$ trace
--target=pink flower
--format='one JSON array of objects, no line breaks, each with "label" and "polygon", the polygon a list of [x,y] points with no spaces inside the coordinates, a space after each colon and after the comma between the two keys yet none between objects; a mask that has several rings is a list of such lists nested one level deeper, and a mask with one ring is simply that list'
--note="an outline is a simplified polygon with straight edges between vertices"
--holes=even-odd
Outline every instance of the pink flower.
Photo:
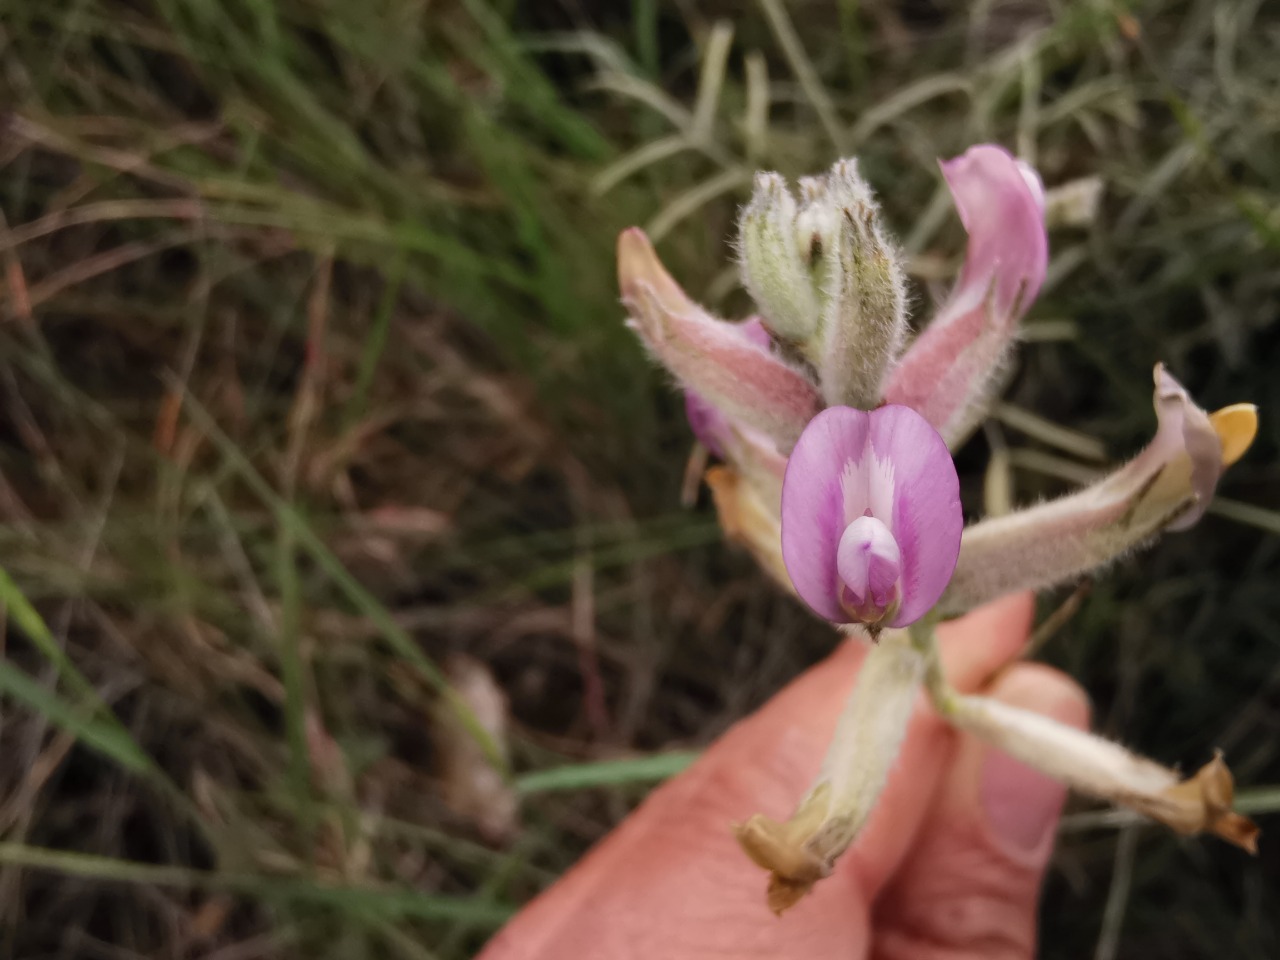
[{"label": "pink flower", "polygon": [[870,412],[831,406],[814,418],[799,439],[788,462],[782,493],[781,530],[783,560],[798,594],[818,615],[835,622],[901,627],[920,619],[935,604],[950,580],[958,555],[963,521],[956,470],[942,437],[918,414],[905,406],[889,405]]},{"label": "pink flower", "polygon": [[950,298],[900,358],[907,323],[901,254],[880,227],[878,205],[852,161],[840,161],[823,177],[801,180],[799,203],[776,173],[757,176],[755,195],[740,217],[738,250],[744,283],[761,315],[738,325],[714,318],[691,300],[664,269],[643,233],[630,229],[619,239],[619,276],[633,329],[686,391],[689,421],[702,443],[727,463],[706,473],[724,529],[821,617],[838,624],[862,624],[876,639],[817,780],[785,824],[757,815],[735,829],[751,860],[770,871],[769,905],[780,911],[800,899],[854,841],[877,801],[898,752],[923,681],[942,716],[1083,792],[1122,802],[1183,832],[1211,831],[1252,851],[1257,827],[1231,810],[1232,780],[1219,759],[1189,780],[1105,741],[980,697],[958,695],[931,666],[934,618],[962,612],[1012,590],[1046,588],[1104,566],[1170,530],[1186,529],[1204,513],[1223,470],[1246,452],[1257,430],[1256,410],[1242,403],[1209,414],[1159,365],[1155,373],[1156,437],[1133,461],[1075,493],[964,528],[957,475],[950,455],[982,420],[1000,385],[1019,322],[1041,288],[1047,269],[1044,193],[1037,173],[1001,148],[984,144],[940,165],[969,238],[966,259]]},{"label": "pink flower", "polygon": [[[1252,408],[1236,408],[1231,421],[1199,409],[1174,378],[1158,368],[1156,402],[1161,426],[1153,443],[1130,464],[1078,493],[974,524],[964,532],[956,562],[955,472],[944,448],[955,449],[987,413],[1019,323],[1044,281],[1047,259],[1043,192],[1037,173],[998,146],[980,145],[940,165],[970,239],[957,286],[937,314],[896,362],[901,312],[892,262],[899,254],[878,228],[875,203],[852,163],[839,163],[823,178],[803,181],[798,205],[778,176],[758,177],[756,198],[743,212],[740,241],[745,284],[757,295],[762,315],[737,324],[714,318],[691,300],[662,266],[642,232],[629,229],[619,239],[619,274],[633,329],[686,390],[689,419],[700,440],[727,464],[736,481],[719,483],[716,504],[743,541],[820,615],[835,622],[898,626],[918,620],[936,600],[940,614],[957,614],[1011,590],[1050,587],[1101,567],[1153,540],[1161,531],[1186,529],[1205,511],[1221,471],[1248,446],[1257,424]],[[874,425],[881,421],[920,439],[918,451]],[[912,525],[933,510],[952,519]]]}]

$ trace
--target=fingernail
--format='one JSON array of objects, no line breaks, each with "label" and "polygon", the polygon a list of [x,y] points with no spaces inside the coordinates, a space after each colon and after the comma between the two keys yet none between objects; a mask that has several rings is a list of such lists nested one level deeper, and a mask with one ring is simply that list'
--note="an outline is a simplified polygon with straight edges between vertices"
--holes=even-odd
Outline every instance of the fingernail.
[{"label": "fingernail", "polygon": [[980,801],[991,830],[998,839],[1015,853],[1025,855],[1048,847],[1047,841],[1055,826],[1065,798],[1065,787],[996,748],[989,748],[982,767],[980,783]]}]

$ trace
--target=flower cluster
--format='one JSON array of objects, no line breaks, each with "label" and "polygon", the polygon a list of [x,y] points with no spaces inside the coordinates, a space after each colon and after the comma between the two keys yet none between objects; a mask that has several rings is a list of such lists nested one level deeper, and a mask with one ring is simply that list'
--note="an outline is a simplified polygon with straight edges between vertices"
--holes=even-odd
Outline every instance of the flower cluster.
[{"label": "flower cluster", "polygon": [[1245,403],[1207,415],[1162,366],[1155,366],[1156,437],[1135,459],[1088,488],[1027,509],[965,526],[951,452],[981,423],[1001,383],[1021,318],[1040,290],[1048,267],[1043,188],[1036,172],[998,147],[984,144],[940,166],[968,236],[966,258],[955,287],[930,324],[909,343],[903,259],[885,234],[873,194],[851,159],[838,162],[825,177],[801,179],[797,197],[778,174],[760,174],[740,220],[738,246],[742,279],[760,314],[738,324],[714,317],[689,298],[662,265],[643,231],[632,228],[618,239],[619,282],[634,331],[685,391],[690,422],[701,444],[724,462],[706,473],[726,533],[746,545],[773,576],[825,620],[877,639],[820,777],[785,825],[758,816],[737,828],[745,852],[771,873],[770,905],[784,910],[827,873],[866,819],[895,757],[914,698],[923,683],[944,716],[1086,793],[1127,805],[1185,832],[1210,831],[1252,850],[1257,828],[1231,810],[1232,778],[1219,758],[1190,780],[1108,742],[993,702],[952,692],[938,670],[931,625],[1014,590],[1050,588],[1110,563],[1168,530],[1184,530],[1202,515],[1225,468],[1244,453],[1256,433],[1256,412]]}]

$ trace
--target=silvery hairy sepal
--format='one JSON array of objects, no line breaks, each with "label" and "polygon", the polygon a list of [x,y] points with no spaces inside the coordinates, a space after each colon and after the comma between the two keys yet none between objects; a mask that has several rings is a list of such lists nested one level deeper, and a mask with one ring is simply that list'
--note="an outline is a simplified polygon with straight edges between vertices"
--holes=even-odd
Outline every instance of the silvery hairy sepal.
[{"label": "silvery hairy sepal", "polygon": [[629,323],[655,358],[674,376],[685,390],[694,392],[734,423],[743,424],[766,437],[785,455],[811,419],[822,407],[821,396],[803,372],[773,351],[742,324],[715,318],[690,298],[663,267],[646,235],[634,227],[623,232],[618,239],[618,282],[631,319]]},{"label": "silvery hairy sepal", "polygon": [[881,228],[879,207],[853,160],[841,160],[823,177],[801,179],[799,204],[778,173],[757,174],[754,195],[740,217],[738,246],[743,284],[759,306],[768,328],[811,365],[826,404],[869,410],[879,403],[882,382],[900,352],[907,328],[905,279],[899,255]]},{"label": "silvery hairy sepal", "polygon": [[1159,364],[1154,369],[1154,404],[1159,424],[1154,439],[1133,460],[1094,483],[1074,493],[970,525],[964,532],[958,565],[939,607],[948,614],[960,613],[1008,593],[1026,589],[1046,589],[1094,572],[1152,542],[1161,532],[1186,530],[1201,518],[1210,503],[1221,475],[1247,448],[1256,430],[1256,411],[1246,403],[1209,414],[1198,406],[1178,381]]}]

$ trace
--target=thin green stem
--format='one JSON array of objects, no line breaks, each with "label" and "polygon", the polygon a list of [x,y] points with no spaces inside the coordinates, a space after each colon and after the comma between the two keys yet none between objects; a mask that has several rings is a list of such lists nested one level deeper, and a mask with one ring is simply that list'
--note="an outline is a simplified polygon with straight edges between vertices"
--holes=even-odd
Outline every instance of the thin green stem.
[{"label": "thin green stem", "polygon": [[958,707],[958,694],[946,678],[937,642],[935,627],[942,617],[934,613],[930,614],[908,628],[913,648],[923,656],[925,661],[924,684],[936,710],[945,718],[952,718]]}]

